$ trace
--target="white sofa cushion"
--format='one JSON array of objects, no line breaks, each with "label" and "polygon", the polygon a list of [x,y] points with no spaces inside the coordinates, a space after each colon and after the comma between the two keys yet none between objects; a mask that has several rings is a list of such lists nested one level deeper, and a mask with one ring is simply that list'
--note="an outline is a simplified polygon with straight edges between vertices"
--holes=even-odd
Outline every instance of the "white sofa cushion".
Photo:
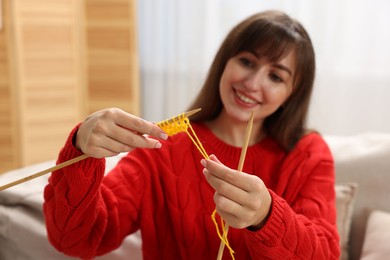
[{"label": "white sofa cushion", "polygon": [[345,183],[343,184],[338,184],[335,186],[336,196],[337,221],[338,230],[340,237],[340,241],[341,255],[340,260],[345,260],[349,259],[349,240],[350,228],[352,219],[354,203],[356,198],[357,187],[357,183]]},{"label": "white sofa cushion", "polygon": [[370,215],[368,221],[363,247],[361,260],[375,260],[390,259],[390,248],[389,244],[390,238],[390,213],[382,211],[373,211]]}]

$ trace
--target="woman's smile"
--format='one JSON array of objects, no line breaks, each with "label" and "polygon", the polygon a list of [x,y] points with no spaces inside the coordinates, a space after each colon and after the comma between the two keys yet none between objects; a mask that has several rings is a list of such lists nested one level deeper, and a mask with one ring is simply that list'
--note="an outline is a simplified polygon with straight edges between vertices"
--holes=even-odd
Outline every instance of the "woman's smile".
[{"label": "woman's smile", "polygon": [[261,104],[260,102],[249,96],[244,94],[245,93],[240,92],[235,89],[233,89],[233,90],[235,94],[236,98],[238,98],[238,101],[242,101],[239,103],[245,103],[247,105],[254,105]]}]

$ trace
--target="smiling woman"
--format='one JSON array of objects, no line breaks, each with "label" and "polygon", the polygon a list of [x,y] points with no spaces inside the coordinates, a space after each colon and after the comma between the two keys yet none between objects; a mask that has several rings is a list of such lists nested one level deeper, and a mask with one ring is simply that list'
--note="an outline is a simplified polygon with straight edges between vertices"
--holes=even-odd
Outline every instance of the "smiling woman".
[{"label": "smiling woman", "polygon": [[[58,164],[85,153],[89,158],[53,172],[45,189],[44,211],[50,242],[61,252],[83,258],[90,258],[107,253],[118,247],[129,234],[142,230],[143,259],[190,259],[213,259],[221,253],[220,238],[236,259],[281,259],[293,258],[338,259],[340,252],[336,225],[333,159],[326,144],[320,135],[307,129],[305,123],[314,75],[314,50],[309,36],[301,24],[283,12],[265,11],[251,16],[236,25],[227,36],[216,55],[202,89],[191,106],[203,109],[191,117],[193,129],[199,145],[194,145],[186,133],[169,136],[157,125],[117,108],[103,109],[92,114],[73,129],[59,155]],[[123,152],[127,153],[108,175],[104,175],[105,157]],[[216,221],[221,217],[231,229],[226,239],[219,237],[211,220],[211,214]],[[251,131],[247,133],[247,123],[251,118]],[[198,152],[198,146],[203,148],[204,154]],[[246,156],[241,157],[241,145]],[[236,170],[238,163],[243,166]]]}]

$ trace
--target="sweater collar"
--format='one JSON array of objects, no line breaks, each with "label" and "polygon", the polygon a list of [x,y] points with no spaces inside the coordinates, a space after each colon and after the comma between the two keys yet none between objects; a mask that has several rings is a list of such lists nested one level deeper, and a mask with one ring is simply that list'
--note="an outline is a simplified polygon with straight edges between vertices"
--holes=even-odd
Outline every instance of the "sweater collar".
[{"label": "sweater collar", "polygon": [[[191,123],[194,130],[202,144],[205,148],[208,154],[215,154],[217,157],[221,155],[228,158],[239,158],[240,156],[242,147],[237,147],[230,145],[226,143],[220,139],[210,130],[206,124],[199,122]],[[259,142],[248,147],[246,157],[249,158],[258,157],[259,153],[263,153],[267,150],[274,150],[274,152],[280,152],[281,150],[280,146],[269,136],[266,137],[259,141]]]}]

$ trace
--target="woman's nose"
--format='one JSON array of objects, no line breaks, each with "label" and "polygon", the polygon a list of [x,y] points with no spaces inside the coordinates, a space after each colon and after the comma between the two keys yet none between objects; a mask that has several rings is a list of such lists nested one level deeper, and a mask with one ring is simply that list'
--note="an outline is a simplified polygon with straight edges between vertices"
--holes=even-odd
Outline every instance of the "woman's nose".
[{"label": "woman's nose", "polygon": [[265,77],[261,71],[256,71],[249,74],[246,79],[245,84],[246,89],[250,91],[255,91],[260,90],[264,82]]}]

